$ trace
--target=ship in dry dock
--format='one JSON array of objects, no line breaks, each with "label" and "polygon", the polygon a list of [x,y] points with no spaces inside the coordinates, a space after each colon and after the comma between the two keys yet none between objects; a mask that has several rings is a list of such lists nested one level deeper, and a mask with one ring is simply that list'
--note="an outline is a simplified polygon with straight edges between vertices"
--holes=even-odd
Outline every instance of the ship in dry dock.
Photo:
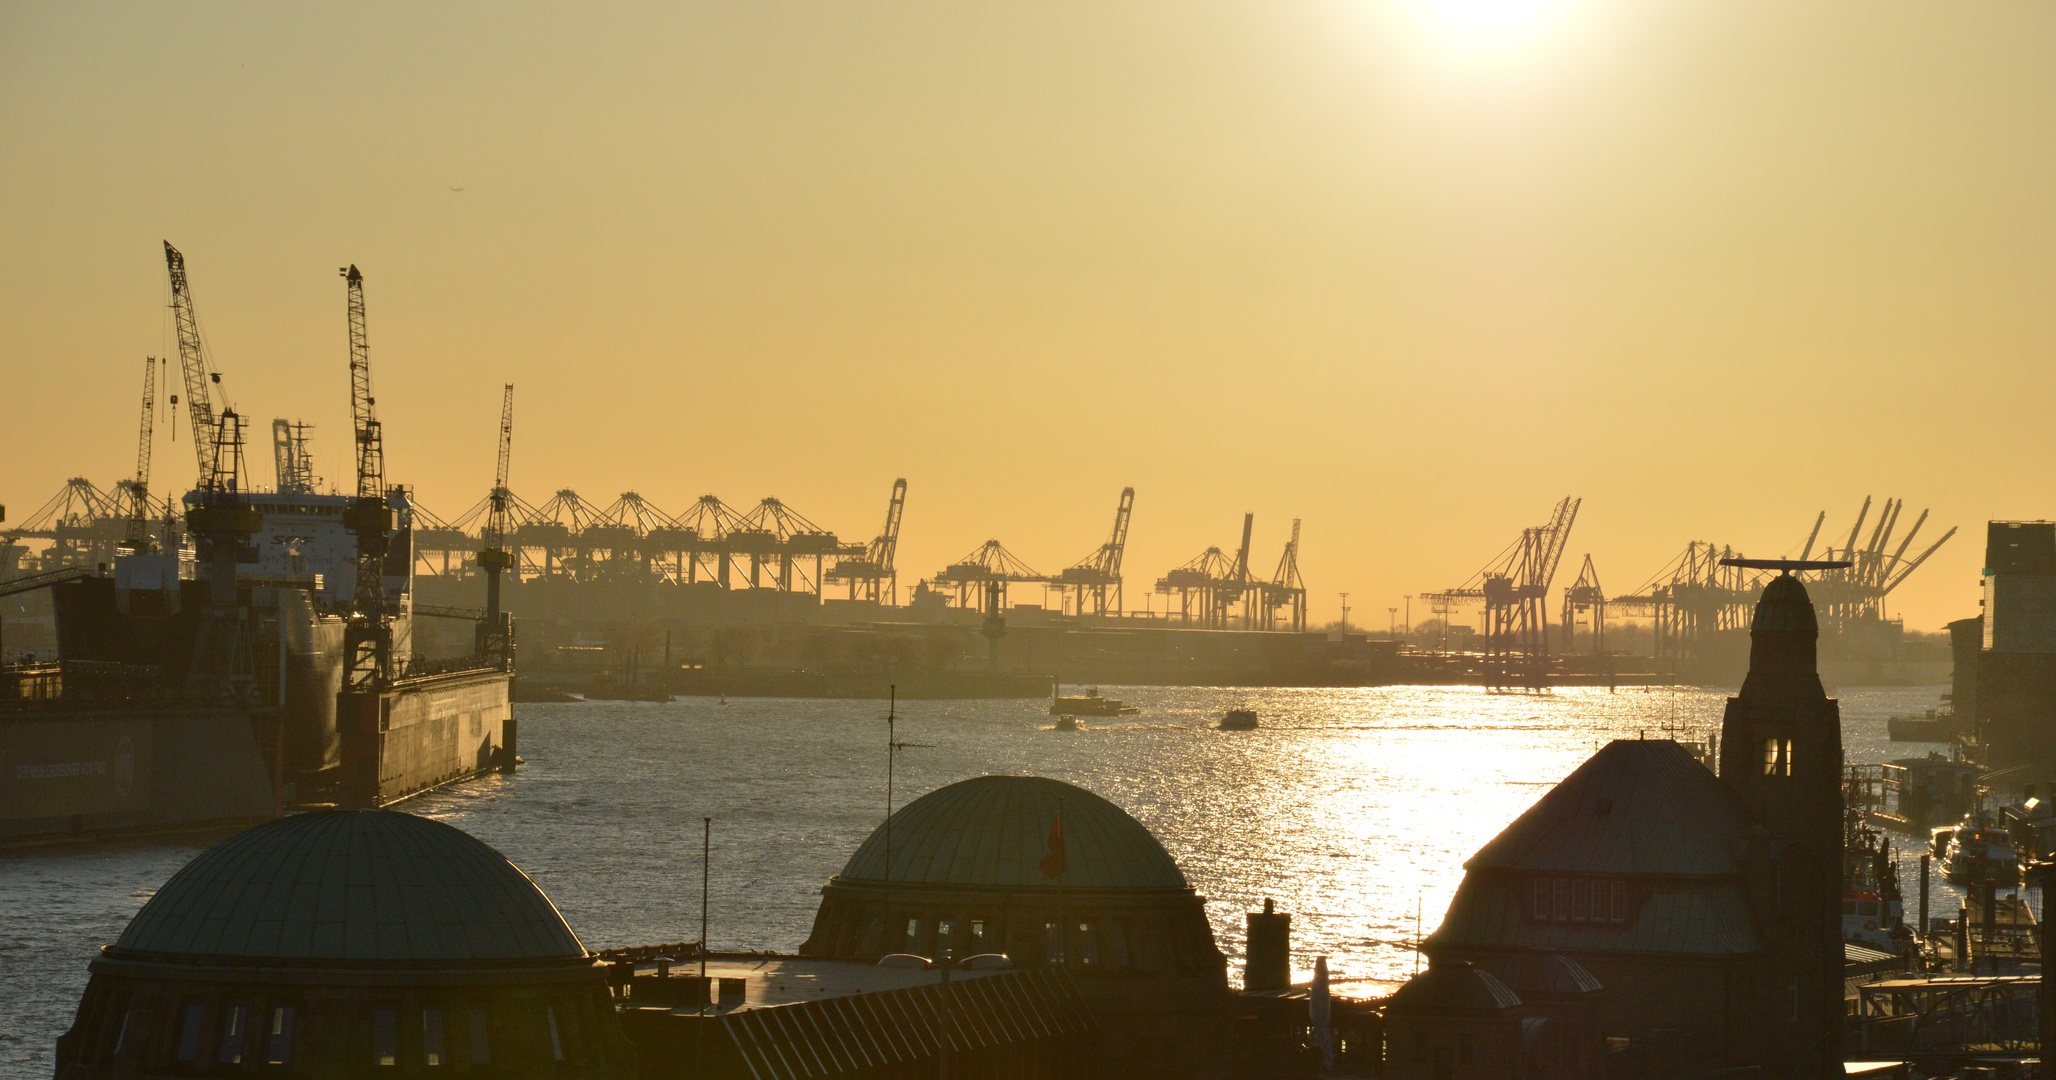
[{"label": "ship in dry dock", "polygon": [[[147,370],[137,477],[128,484],[130,529],[111,565],[64,568],[8,581],[0,594],[49,591],[58,651],[0,667],[0,844],[240,824],[311,806],[374,807],[517,764],[510,687],[514,672],[513,625],[490,588],[484,612],[417,610],[411,581],[413,509],[407,487],[386,483],[381,435],[371,396],[361,276],[353,266],[346,273],[357,481],[355,494],[318,494],[302,440],[280,455],[276,490],[251,490],[243,418],[230,406],[214,411],[220,384],[200,345],[181,255],[165,245],[200,484],[173,507],[148,496],[154,369]],[[426,616],[468,618],[475,624],[472,656],[430,662],[414,655],[414,620]]]}]

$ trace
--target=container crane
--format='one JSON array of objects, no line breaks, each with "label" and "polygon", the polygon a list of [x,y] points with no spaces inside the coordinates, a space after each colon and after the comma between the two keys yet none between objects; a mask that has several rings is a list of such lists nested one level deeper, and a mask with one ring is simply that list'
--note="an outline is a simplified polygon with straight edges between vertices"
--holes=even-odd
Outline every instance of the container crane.
[{"label": "container crane", "polygon": [[154,356],[145,359],[136,466],[133,478],[122,485],[128,493],[128,520],[126,538],[120,547],[134,553],[140,553],[147,547],[150,504],[148,492],[154,432],[154,409],[157,391],[157,373],[159,362]]},{"label": "container crane", "polygon": [[1132,514],[1134,487],[1126,487],[1121,491],[1110,537],[1093,554],[1061,572],[1054,582],[1071,595],[1073,614],[1105,615],[1107,611],[1107,594],[1110,587],[1114,596],[1113,609],[1117,615],[1123,610],[1121,567]]},{"label": "container crane", "polygon": [[1567,496],[1556,505],[1547,524],[1526,528],[1512,544],[1458,588],[1426,595],[1432,611],[1446,620],[1454,609],[1481,600],[1484,607],[1485,652],[1495,675],[1505,676],[1508,667],[1518,664],[1523,670],[1523,681],[1532,684],[1541,681],[1547,669],[1547,595],[1582,500]]},{"label": "container crane", "polygon": [[1578,615],[1582,612],[1589,612],[1592,638],[1592,654],[1603,655],[1607,600],[1590,553],[1584,556],[1580,572],[1575,582],[1564,590],[1561,620],[1564,652],[1568,653],[1572,650]]},{"label": "container crane", "polygon": [[214,472],[213,441],[217,434],[217,424],[212,402],[210,386],[220,384],[220,376],[208,366],[200,335],[183,254],[166,240],[164,246],[171,291],[171,303],[187,400],[186,406],[191,425],[199,475],[204,483]]},{"label": "container crane", "polygon": [[355,497],[345,515],[345,525],[357,538],[357,560],[353,615],[346,629],[345,680],[349,690],[360,691],[379,688],[391,672],[391,629],[384,578],[394,514],[386,500],[382,435],[371,390],[362,274],[353,264],[339,271],[346,281],[346,308],[357,480]]},{"label": "container crane", "polygon": [[514,386],[506,383],[503,393],[503,405],[499,429],[495,481],[489,497],[490,505],[482,534],[482,545],[476,561],[486,574],[486,616],[480,627],[477,650],[480,655],[498,659],[504,668],[510,663],[509,648],[511,636],[501,611],[501,574],[514,564],[507,547],[511,494],[508,488],[513,420]]},{"label": "container crane", "polygon": [[1276,614],[1280,608],[1290,607],[1290,630],[1295,633],[1304,633],[1306,616],[1306,589],[1297,563],[1300,535],[1301,521],[1295,517],[1290,536],[1272,579],[1261,586],[1263,630],[1275,630]]},{"label": "container crane", "polygon": [[879,535],[872,540],[861,557],[839,561],[827,574],[828,580],[846,582],[849,600],[857,600],[860,586],[864,593],[863,599],[879,603],[882,592],[888,605],[897,606],[895,558],[908,482],[900,477],[894,481],[884,527]]}]

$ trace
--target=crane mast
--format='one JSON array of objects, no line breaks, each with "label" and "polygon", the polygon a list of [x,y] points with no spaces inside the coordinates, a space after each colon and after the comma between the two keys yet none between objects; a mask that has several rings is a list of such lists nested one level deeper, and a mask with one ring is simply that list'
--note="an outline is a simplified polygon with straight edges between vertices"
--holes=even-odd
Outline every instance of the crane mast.
[{"label": "crane mast", "polygon": [[164,246],[171,291],[171,303],[187,400],[186,405],[192,428],[199,475],[205,483],[215,466],[213,442],[217,432],[217,423],[211,400],[210,383],[219,383],[219,376],[208,369],[200,337],[183,254],[166,240]]},{"label": "crane mast", "polygon": [[499,659],[504,665],[510,661],[511,634],[501,610],[501,573],[513,565],[513,558],[505,546],[510,527],[509,514],[511,495],[508,487],[513,423],[514,385],[505,384],[503,394],[503,404],[499,430],[495,482],[489,497],[489,508],[477,561],[486,574],[487,598],[485,619],[480,625],[477,649],[480,655]]},{"label": "crane mast", "polygon": [[158,359],[147,356],[145,362],[136,465],[133,477],[127,484],[130,500],[126,540],[123,546],[132,551],[141,552],[147,544],[149,507],[148,490],[153,442]]},{"label": "crane mast", "polygon": [[391,676],[391,628],[384,578],[394,514],[386,503],[382,438],[371,393],[362,274],[352,265],[340,271],[346,282],[347,317],[354,431],[357,465],[356,496],[346,514],[345,525],[357,538],[358,552],[354,593],[354,615],[346,629],[345,684],[352,690],[373,690]]}]

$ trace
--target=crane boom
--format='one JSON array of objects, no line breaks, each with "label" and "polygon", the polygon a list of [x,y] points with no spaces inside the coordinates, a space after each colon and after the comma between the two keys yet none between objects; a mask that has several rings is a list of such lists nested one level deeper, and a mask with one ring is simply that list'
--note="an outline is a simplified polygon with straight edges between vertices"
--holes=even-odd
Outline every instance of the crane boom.
[{"label": "crane boom", "polygon": [[1132,486],[1123,488],[1118,504],[1116,516],[1110,539],[1106,548],[1105,569],[1110,576],[1119,578],[1131,519],[1135,491]]},{"label": "crane boom", "polygon": [[1241,541],[1234,569],[1234,580],[1239,583],[1246,583],[1249,579],[1249,556],[1253,524],[1253,512],[1246,512]]},{"label": "crane boom", "polygon": [[148,492],[154,431],[154,414],[158,361],[156,357],[146,357],[145,363],[136,465],[133,477],[128,483],[130,505],[127,539],[132,547],[139,548],[147,536],[149,512]]},{"label": "crane boom", "polygon": [[495,481],[492,491],[484,545],[487,550],[498,550],[503,547],[509,528],[508,518],[510,495],[508,487],[511,458],[511,443],[513,424],[514,384],[504,384],[503,405],[499,431]]},{"label": "crane boom", "polygon": [[384,494],[384,464],[381,429],[375,415],[375,401],[371,389],[362,274],[352,264],[342,272],[347,284],[349,349],[352,392],[352,410],[357,448],[357,498],[382,498]]},{"label": "crane boom", "polygon": [[888,573],[893,572],[897,541],[900,533],[907,483],[903,477],[895,480],[888,508],[888,513],[884,528],[874,543],[875,549],[870,560],[879,570]]},{"label": "crane boom", "polygon": [[204,483],[211,475],[214,467],[213,443],[217,432],[217,424],[211,399],[210,384],[220,381],[218,375],[210,371],[203,350],[183,255],[166,240],[164,246],[171,291],[171,302],[187,400],[186,405],[191,424],[199,474]]}]

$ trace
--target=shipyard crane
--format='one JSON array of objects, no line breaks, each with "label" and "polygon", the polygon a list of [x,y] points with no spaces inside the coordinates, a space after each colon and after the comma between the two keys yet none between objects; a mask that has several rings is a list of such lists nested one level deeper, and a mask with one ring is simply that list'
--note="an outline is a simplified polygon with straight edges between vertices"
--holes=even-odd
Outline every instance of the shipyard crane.
[{"label": "shipyard crane", "polygon": [[1492,674],[1502,676],[1509,665],[1517,663],[1524,669],[1524,681],[1532,683],[1542,678],[1547,666],[1547,595],[1582,500],[1568,496],[1557,504],[1547,524],[1523,529],[1519,537],[1489,563],[1456,589],[1426,595],[1432,611],[1446,620],[1453,610],[1481,600],[1484,608],[1485,650],[1488,661],[1494,662]]},{"label": "shipyard crane", "polygon": [[480,655],[497,659],[504,668],[509,663],[508,647],[511,637],[501,611],[501,573],[514,565],[506,546],[509,529],[509,508],[511,494],[508,488],[513,420],[514,385],[505,383],[498,437],[495,482],[489,495],[490,505],[482,532],[482,545],[476,561],[486,574],[486,613],[481,625],[477,651]]},{"label": "shipyard crane", "polygon": [[[1190,561],[1168,572],[1155,583],[1155,591],[1177,597],[1181,620],[1188,623],[1193,620],[1193,599],[1199,599],[1199,620],[1202,626],[1212,629],[1225,628],[1234,604],[1247,600],[1253,593],[1248,560],[1254,513],[1246,513],[1241,544],[1235,557],[1229,557],[1219,546],[1211,546]],[[1253,615],[1246,606],[1245,616]]]},{"label": "shipyard crane", "polygon": [[1607,601],[1592,556],[1587,553],[1576,581],[1564,590],[1561,622],[1563,636],[1562,640],[1564,653],[1572,651],[1578,615],[1589,611],[1592,640],[1592,654],[1603,655]]},{"label": "shipyard crane", "polygon": [[358,691],[376,689],[391,673],[391,632],[384,577],[394,515],[386,500],[382,436],[371,388],[362,274],[352,264],[340,271],[346,283],[346,311],[356,464],[356,494],[345,516],[345,525],[357,538],[357,559],[353,617],[346,628],[345,679],[349,690]]},{"label": "shipyard crane", "polygon": [[1249,559],[1253,528],[1253,512],[1246,512],[1237,556],[1231,576],[1216,583],[1216,607],[1225,623],[1229,610],[1239,603],[1243,603],[1245,608],[1245,626],[1250,621],[1247,600],[1251,593],[1251,576],[1249,570]]},{"label": "shipyard crane", "polygon": [[1304,632],[1306,616],[1306,590],[1298,565],[1298,557],[1301,521],[1295,517],[1290,536],[1272,579],[1261,586],[1263,630],[1275,629],[1276,613],[1281,608],[1290,606],[1290,630],[1295,633]]},{"label": "shipyard crane", "polygon": [[165,240],[164,246],[171,291],[171,303],[187,400],[185,404],[191,423],[199,474],[203,481],[214,471],[213,440],[218,430],[209,386],[220,382],[219,374],[212,371],[206,359],[199,331],[184,258],[174,246]]},{"label": "shipyard crane", "polygon": [[869,544],[861,557],[843,560],[827,573],[828,580],[846,582],[850,601],[858,599],[858,589],[862,587],[865,600],[875,603],[880,601],[882,591],[887,605],[897,606],[895,558],[908,482],[902,477],[894,481],[883,530]]},{"label": "shipyard crane", "polygon": [[990,664],[997,669],[997,641],[1006,634],[1004,612],[1007,606],[1007,591],[1009,583],[1032,583],[1051,584],[1055,580],[1033,570],[1009,551],[996,539],[991,539],[938,574],[934,582],[937,589],[956,586],[958,607],[967,607],[973,588],[980,592],[983,617],[980,633],[988,639]]},{"label": "shipyard crane", "polygon": [[1132,514],[1134,491],[1132,486],[1123,488],[1118,501],[1113,526],[1108,539],[1091,555],[1061,572],[1055,579],[1056,584],[1071,595],[1073,612],[1077,615],[1105,615],[1107,611],[1107,594],[1110,587],[1113,593],[1113,610],[1118,615],[1123,609],[1121,567]]},{"label": "shipyard crane", "polygon": [[132,479],[123,483],[128,495],[128,521],[126,538],[120,547],[139,554],[147,547],[150,506],[148,491],[154,435],[154,412],[159,361],[154,357],[145,357],[136,466]]}]

